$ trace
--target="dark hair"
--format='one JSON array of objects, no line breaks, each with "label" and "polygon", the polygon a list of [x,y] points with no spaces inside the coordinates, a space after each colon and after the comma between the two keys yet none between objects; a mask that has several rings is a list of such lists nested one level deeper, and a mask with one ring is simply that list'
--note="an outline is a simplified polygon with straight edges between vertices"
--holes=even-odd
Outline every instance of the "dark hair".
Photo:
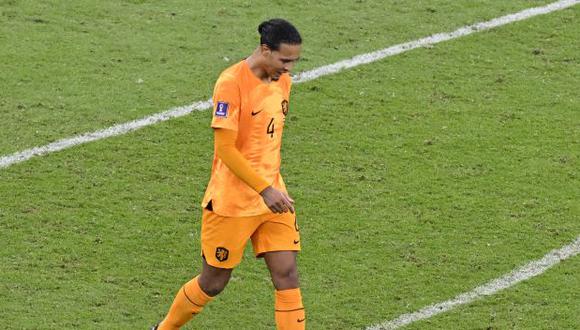
[{"label": "dark hair", "polygon": [[289,22],[283,19],[275,18],[277,19],[272,19],[262,22],[258,27],[258,31],[260,34],[260,43],[268,46],[272,50],[279,50],[280,44],[283,43],[297,45],[302,43],[301,37],[297,29]]}]

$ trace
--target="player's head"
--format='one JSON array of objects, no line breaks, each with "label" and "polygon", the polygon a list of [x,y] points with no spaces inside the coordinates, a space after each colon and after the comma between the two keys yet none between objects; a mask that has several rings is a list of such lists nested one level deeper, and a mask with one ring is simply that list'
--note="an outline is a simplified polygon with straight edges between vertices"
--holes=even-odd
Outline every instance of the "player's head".
[{"label": "player's head", "polygon": [[264,68],[273,81],[278,80],[282,74],[291,71],[295,63],[300,57],[302,39],[297,29],[292,24],[285,20],[281,19],[273,19],[262,22],[257,29],[260,34],[260,51],[263,57],[265,66]]}]

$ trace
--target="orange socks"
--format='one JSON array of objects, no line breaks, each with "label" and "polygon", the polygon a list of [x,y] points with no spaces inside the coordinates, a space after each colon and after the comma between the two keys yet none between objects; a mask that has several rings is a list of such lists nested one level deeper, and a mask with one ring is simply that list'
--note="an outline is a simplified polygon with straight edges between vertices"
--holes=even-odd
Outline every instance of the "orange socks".
[{"label": "orange socks", "polygon": [[159,325],[158,330],[177,330],[191,319],[202,310],[203,306],[213,299],[204,292],[203,292],[198,283],[198,276],[187,283],[179,290],[167,315],[163,321]]},{"label": "orange socks", "polygon": [[[175,298],[166,317],[158,326],[158,330],[178,330],[202,310],[204,306],[213,299],[204,292],[203,292],[198,283],[198,276],[187,283],[180,289]],[[302,301],[300,288],[275,291],[275,319],[278,330],[305,330],[305,313]]]},{"label": "orange socks", "polygon": [[275,317],[277,328],[279,330],[305,330],[305,313],[302,301],[300,288],[292,289],[277,291],[275,293]]}]

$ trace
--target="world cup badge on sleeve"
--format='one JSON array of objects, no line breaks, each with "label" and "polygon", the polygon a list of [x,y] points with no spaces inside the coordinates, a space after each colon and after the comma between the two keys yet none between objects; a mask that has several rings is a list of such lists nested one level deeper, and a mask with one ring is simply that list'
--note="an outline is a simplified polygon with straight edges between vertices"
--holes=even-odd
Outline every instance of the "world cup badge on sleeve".
[{"label": "world cup badge on sleeve", "polygon": [[229,105],[227,102],[219,101],[218,102],[216,106],[215,116],[220,117],[227,117]]}]

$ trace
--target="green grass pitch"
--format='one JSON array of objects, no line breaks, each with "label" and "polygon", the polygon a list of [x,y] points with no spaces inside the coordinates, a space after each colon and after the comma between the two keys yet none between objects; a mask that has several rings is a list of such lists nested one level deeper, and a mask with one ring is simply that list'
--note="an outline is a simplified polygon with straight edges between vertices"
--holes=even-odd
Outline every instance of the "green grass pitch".
[{"label": "green grass pitch", "polygon": [[[453,297],[573,241],[580,233],[579,175],[580,139],[580,60],[578,50],[580,5],[567,9],[396,56],[293,87],[283,146],[283,175],[296,204],[303,241],[299,264],[309,329],[360,329]],[[0,0],[0,156],[209,98],[218,72],[250,53],[257,42],[256,24],[269,17],[284,17],[296,24],[304,38],[304,53],[298,72],[378,49],[544,4],[550,1],[286,1],[39,1]],[[162,318],[180,285],[199,272],[200,201],[209,177],[213,147],[208,110],[142,129],[126,135],[75,147],[0,170],[0,324],[7,329],[144,329]],[[571,329],[580,327],[579,263],[576,256],[535,278],[481,300],[407,327],[411,329]],[[187,329],[274,329],[273,293],[266,267],[248,251],[227,288]]]}]

